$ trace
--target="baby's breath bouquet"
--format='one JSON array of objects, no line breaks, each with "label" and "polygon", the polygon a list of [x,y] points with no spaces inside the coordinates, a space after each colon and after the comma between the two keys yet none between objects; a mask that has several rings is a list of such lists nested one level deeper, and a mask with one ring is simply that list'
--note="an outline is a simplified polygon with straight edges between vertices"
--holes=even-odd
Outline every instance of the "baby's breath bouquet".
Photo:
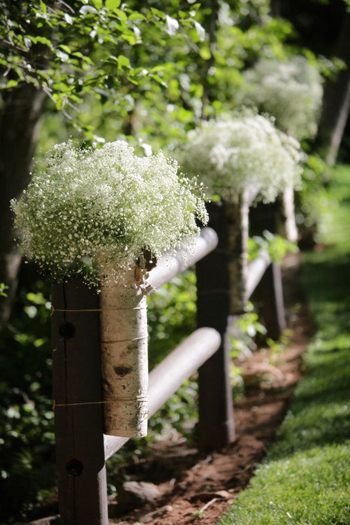
[{"label": "baby's breath bouquet", "polygon": [[321,77],[316,68],[309,63],[305,57],[295,56],[288,61],[272,60],[265,59],[260,61],[251,69],[244,73],[246,84],[238,95],[238,102],[247,106],[256,106],[260,112],[265,112],[274,117],[278,128],[296,137],[298,140],[312,138],[316,135],[318,121],[322,100],[323,91]]},{"label": "baby's breath bouquet", "polygon": [[[62,282],[82,276],[89,285],[100,285],[101,338],[105,428],[106,434],[129,437],[141,437],[147,434],[148,394],[147,327],[146,298],[141,287],[145,263],[145,253],[149,252],[154,259],[177,246],[183,238],[198,233],[197,218],[206,223],[207,217],[201,186],[179,173],[176,161],[165,158],[162,153],[144,158],[138,157],[124,141],[106,144],[103,148],[79,150],[70,142],[56,146],[48,153],[42,166],[37,169],[23,198],[12,203],[23,252],[37,262],[42,269],[48,271],[55,281]],[[82,304],[81,315],[91,315]],[[68,304],[65,311],[70,312]]]},{"label": "baby's breath bouquet", "polygon": [[230,313],[234,316],[244,312],[247,302],[247,254],[249,193],[253,192],[259,198],[266,202],[274,201],[279,193],[289,186],[297,184],[300,178],[300,169],[298,165],[301,155],[298,141],[277,130],[270,120],[250,110],[246,110],[231,116],[227,116],[204,124],[191,134],[183,155],[183,167],[192,175],[200,174],[202,180],[209,189],[209,196],[219,195],[225,204],[224,208],[227,222],[228,240],[228,248],[233,255],[228,261],[230,285]]},{"label": "baby's breath bouquet", "polygon": [[200,174],[201,179],[208,188],[211,196],[217,194],[228,202],[234,203],[239,201],[242,194],[251,188],[259,189],[259,196],[266,202],[273,201],[280,192],[288,185],[295,185],[299,183],[301,170],[298,163],[301,159],[300,145],[297,141],[276,129],[271,120],[248,110],[231,117],[227,116],[204,124],[189,135],[189,140],[184,151],[182,164],[187,173],[194,175]]},{"label": "baby's breath bouquet", "polygon": [[15,213],[15,224],[20,236],[20,244],[25,255],[33,258],[43,270],[47,270],[55,281],[68,280],[82,274],[86,281],[96,285],[105,275],[110,280],[120,281],[124,271],[133,266],[147,249],[155,258],[177,246],[184,237],[199,233],[196,218],[206,223],[207,216],[200,186],[179,174],[177,162],[167,158],[161,153],[147,157],[137,157],[125,141],[106,143],[102,149],[77,149],[71,141],[58,145],[49,151],[42,165],[38,166],[22,199],[12,201],[12,208]]}]

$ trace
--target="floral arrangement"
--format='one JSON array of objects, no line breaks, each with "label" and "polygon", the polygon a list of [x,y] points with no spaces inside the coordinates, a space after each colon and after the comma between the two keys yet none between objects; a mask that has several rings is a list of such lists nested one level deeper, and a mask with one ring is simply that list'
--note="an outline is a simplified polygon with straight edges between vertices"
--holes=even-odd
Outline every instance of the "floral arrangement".
[{"label": "floral arrangement", "polygon": [[56,282],[67,280],[83,274],[86,282],[97,285],[103,275],[115,282],[149,249],[154,258],[177,246],[183,238],[200,232],[195,219],[207,223],[207,217],[201,185],[178,172],[178,165],[175,160],[167,158],[161,153],[147,157],[137,157],[132,148],[122,141],[105,144],[101,149],[78,149],[70,142],[57,145],[48,152],[42,165],[37,167],[28,188],[21,199],[12,201],[11,205],[15,215],[15,225],[20,235],[20,244],[25,255],[34,259],[43,271],[48,271]]},{"label": "floral arrangement", "polygon": [[196,175],[200,173],[201,179],[208,188],[210,196],[217,195],[229,202],[236,203],[244,191],[253,188],[259,189],[259,198],[267,202],[273,201],[279,193],[292,184],[297,185],[300,180],[301,169],[298,163],[302,157],[299,143],[293,138],[288,136],[276,129],[271,120],[248,110],[231,117],[227,116],[204,124],[189,135],[189,140],[183,153],[182,165],[188,174]]},{"label": "floral arrangement", "polygon": [[309,63],[305,57],[296,56],[286,62],[277,60],[263,60],[257,63],[254,68],[246,71],[244,75],[246,83],[244,88],[238,95],[238,102],[247,106],[256,106],[260,112],[267,113],[276,119],[276,126],[283,131],[291,134],[299,140],[314,137],[316,134],[323,93],[321,77],[316,68]]}]

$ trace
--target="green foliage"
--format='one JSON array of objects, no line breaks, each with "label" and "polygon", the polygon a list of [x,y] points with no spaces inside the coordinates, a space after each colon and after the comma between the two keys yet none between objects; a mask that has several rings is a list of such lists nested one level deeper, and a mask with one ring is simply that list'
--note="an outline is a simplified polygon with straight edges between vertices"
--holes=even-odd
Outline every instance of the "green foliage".
[{"label": "green foliage", "polygon": [[270,338],[266,338],[266,343],[269,349],[271,350],[270,361],[272,364],[276,364],[276,361],[279,355],[285,351],[290,344],[290,340],[289,336],[293,333],[287,329],[286,329],[278,340],[276,341]]},{"label": "green foliage", "polygon": [[[247,312],[237,318],[234,318],[232,323],[228,328],[228,336],[231,349],[230,353],[232,360],[237,359],[240,361],[244,361],[247,357],[251,356],[253,351],[257,350],[257,346],[255,342],[255,339],[258,334],[266,335],[266,329],[259,321],[258,314],[254,311],[254,307],[252,303],[248,302],[247,307]],[[241,374],[241,369],[232,361],[230,367],[230,375],[231,383],[234,399],[237,399],[244,394],[244,383]]]},{"label": "green foliage", "polygon": [[169,353],[180,344],[181,341],[196,329],[196,276],[194,271],[187,271],[174,278],[171,282],[164,285],[152,295],[148,297],[148,317],[149,335],[151,340],[149,361],[150,369],[154,368]]},{"label": "green foliage", "polygon": [[308,156],[303,167],[302,179],[303,183],[300,191],[296,193],[296,222],[302,238],[311,235],[314,241],[320,242],[322,236],[322,232],[329,216],[329,212],[332,207],[336,205],[335,198],[329,194],[327,187],[335,184],[330,180],[327,173],[329,168],[317,154]]},{"label": "green foliage", "polygon": [[7,297],[7,292],[6,294],[5,290],[8,289],[8,285],[7,287],[4,283],[0,283],[0,297]]},{"label": "green foliage", "polygon": [[[154,368],[161,361],[187,337],[196,329],[196,277],[194,271],[188,271],[178,276],[170,283],[165,285],[148,298],[148,315],[150,342],[149,353],[150,369]],[[189,380],[177,391],[149,421],[149,426],[151,439],[169,435],[174,428],[184,434],[189,438],[193,439],[193,424],[198,418],[196,400],[198,388],[195,381]]]},{"label": "green foliage", "polygon": [[52,373],[51,369],[52,365],[50,343],[50,303],[47,299],[49,288],[39,281],[28,293],[23,288],[17,298],[12,321],[0,335],[0,390],[2,401],[0,412],[1,443],[0,452],[1,475],[0,480],[0,491],[2,495],[2,502],[0,512],[0,522],[9,524],[24,520],[29,516],[37,517],[41,505],[46,504],[46,508],[51,512],[49,501],[55,491],[55,471],[53,417],[51,394],[52,385],[51,378]]},{"label": "green foliage", "polygon": [[254,307],[252,303],[248,302],[247,307],[247,312],[234,319],[233,325],[229,327],[228,333],[231,346],[231,357],[242,360],[251,355],[252,351],[257,349],[254,339],[259,334],[266,335],[266,329],[259,321],[258,313],[254,312]]},{"label": "green foliage", "polygon": [[330,190],[329,200],[342,193],[343,199],[338,208],[333,209],[332,216],[324,233],[324,241],[332,241],[333,246],[321,252],[304,255],[303,282],[318,329],[315,337],[308,349],[305,359],[306,374],[298,386],[287,417],[279,430],[276,442],[271,448],[263,465],[259,467],[248,489],[240,494],[230,512],[220,521],[220,525],[266,525],[317,524],[328,525],[349,523],[350,517],[349,497],[350,479],[348,464],[350,455],[350,398],[349,393],[350,369],[350,324],[349,319],[350,299],[350,283],[348,278],[350,242],[348,233],[350,228],[349,183],[350,167],[341,167],[335,171],[335,180],[339,186]]},{"label": "green foliage", "polygon": [[[80,138],[82,133],[91,141],[113,141],[120,136],[132,136],[155,149],[164,148],[171,152],[187,140],[187,132],[200,123],[201,119],[232,109],[236,105],[233,94],[241,83],[243,69],[261,57],[287,57],[285,41],[293,34],[289,22],[272,18],[269,12],[269,0],[247,2],[238,0],[231,6],[221,2],[218,14],[214,11],[210,2],[189,5],[185,12],[182,0],[171,0],[161,12],[153,7],[161,8],[159,2],[149,2],[147,7],[140,1],[120,5],[114,13],[105,7],[89,14],[79,13],[82,2],[68,3],[74,7],[74,14],[62,4],[61,9],[76,21],[67,29],[65,19],[59,19],[51,42],[78,49],[84,58],[75,57],[58,47],[64,53],[68,54],[68,63],[56,58],[50,66],[61,78],[50,87],[50,96],[62,101],[61,110],[56,111],[56,100],[46,104],[46,116],[40,142],[45,152],[56,143],[67,140],[71,134]],[[24,13],[12,7],[14,19],[22,20]],[[167,16],[179,23],[179,28],[173,36],[175,22],[167,23]],[[131,33],[135,36],[135,30],[141,32],[135,43],[130,43]],[[94,33],[96,25],[102,33],[103,44],[98,43],[100,36]],[[71,70],[71,58],[81,61],[84,69],[77,62]],[[41,10],[39,2],[33,3],[33,9]],[[61,111],[73,121],[62,119]],[[9,46],[4,45],[3,54],[7,55]],[[79,100],[69,100],[70,94],[76,96]],[[84,65],[87,56],[93,63]],[[124,30],[130,40],[123,40]],[[12,47],[10,53],[20,52]],[[108,33],[112,29],[112,43]],[[73,92],[78,82],[78,93]],[[39,34],[47,30],[42,26]],[[48,40],[52,35],[48,27]],[[115,23],[119,30],[113,30]],[[35,18],[33,26],[39,21]]]},{"label": "green foliage", "polygon": [[297,254],[298,250],[296,243],[292,242],[277,234],[273,234],[265,229],[262,236],[256,236],[248,238],[248,253],[249,261],[253,260],[258,257],[261,250],[267,251],[273,262],[281,264],[283,259],[288,252]]},{"label": "green foliage", "polygon": [[[53,102],[58,110],[63,112],[69,119],[73,118],[69,111],[75,112],[87,94],[97,99],[103,104],[110,98],[114,104],[124,107],[128,104],[127,93],[149,88],[149,81],[165,86],[159,64],[149,61],[149,69],[142,65],[138,66],[133,59],[134,50],[150,45],[156,40],[163,46],[183,39],[182,33],[193,30],[192,39],[198,40],[201,26],[194,18],[197,6],[192,7],[190,12],[182,11],[180,18],[176,19],[162,11],[136,4],[136,8],[115,0],[109,0],[105,3],[99,0],[75,0],[59,3],[41,0],[30,2],[12,2],[1,0],[0,5],[2,14],[0,56],[0,70],[3,74],[0,87],[6,91],[15,89],[23,83],[29,83],[44,91]],[[76,127],[89,137],[95,138],[90,125],[81,123]]]}]

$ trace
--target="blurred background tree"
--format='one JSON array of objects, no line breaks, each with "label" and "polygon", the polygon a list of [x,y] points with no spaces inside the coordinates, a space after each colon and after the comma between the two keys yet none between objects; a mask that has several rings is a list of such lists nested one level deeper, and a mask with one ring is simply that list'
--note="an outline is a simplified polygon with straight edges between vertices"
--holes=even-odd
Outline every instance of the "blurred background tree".
[{"label": "blurred background tree", "polygon": [[316,144],[317,148],[325,159],[331,165],[335,163],[347,123],[346,136],[343,149],[340,157],[348,162],[349,158],[348,147],[349,125],[348,118],[350,106],[350,16],[349,8],[350,4],[348,0],[297,0],[292,2],[288,0],[272,0],[271,6],[274,16],[288,19],[292,23],[299,41],[302,41],[305,46],[322,59],[326,63],[331,58],[336,59],[334,63],[340,67],[340,71],[336,74],[331,64],[331,74],[327,76],[325,87],[323,105]]}]

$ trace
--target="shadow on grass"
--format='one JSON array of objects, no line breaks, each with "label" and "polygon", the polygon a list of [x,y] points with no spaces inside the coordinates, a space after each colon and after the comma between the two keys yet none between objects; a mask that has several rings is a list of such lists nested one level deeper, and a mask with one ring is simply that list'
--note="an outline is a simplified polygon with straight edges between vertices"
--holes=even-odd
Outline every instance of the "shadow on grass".
[{"label": "shadow on grass", "polygon": [[306,374],[296,390],[291,410],[288,415],[278,434],[278,439],[268,456],[269,460],[283,459],[298,452],[309,450],[317,446],[324,446],[332,444],[341,444],[350,439],[350,278],[350,255],[340,253],[332,248],[322,253],[322,260],[314,254],[308,255],[304,263],[304,286],[309,297],[311,310],[316,316],[319,327],[318,333],[305,358]]}]

